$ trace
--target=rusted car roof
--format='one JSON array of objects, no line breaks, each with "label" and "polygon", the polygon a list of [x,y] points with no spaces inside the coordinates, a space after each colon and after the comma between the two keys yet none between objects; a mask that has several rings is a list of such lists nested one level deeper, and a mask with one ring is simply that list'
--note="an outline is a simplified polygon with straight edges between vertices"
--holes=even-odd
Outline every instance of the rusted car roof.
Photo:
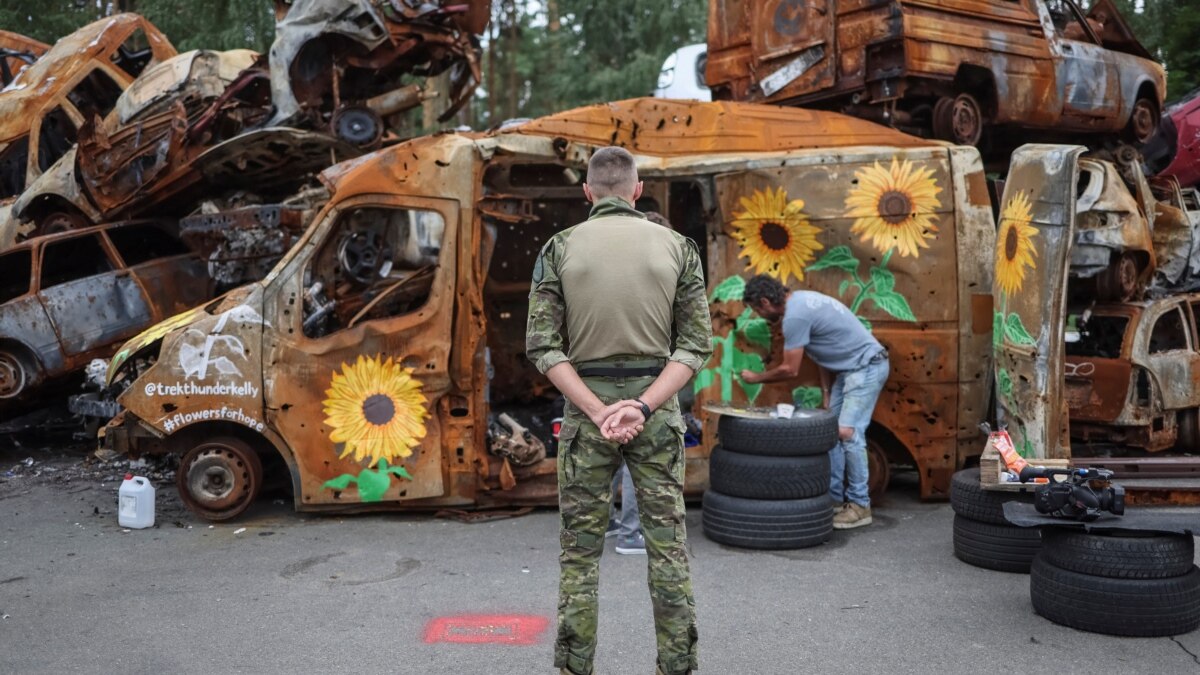
[{"label": "rusted car roof", "polygon": [[113,49],[112,41],[124,38],[139,28],[143,30],[153,49],[175,55],[175,49],[152,25],[139,15],[126,13],[117,15],[89,24],[62,38],[30,67],[25,70],[0,92],[0,136],[1,143],[26,134],[37,106],[47,97],[56,92],[53,84],[69,82],[83,69],[91,66],[91,60]]},{"label": "rusted car roof", "polygon": [[42,55],[49,49],[49,45],[28,37],[9,31],[0,30],[0,83],[5,84],[23,68]]},{"label": "rusted car roof", "polygon": [[668,157],[695,157],[700,154],[734,154],[864,146],[913,147],[938,147],[946,144],[912,136],[886,127],[837,113],[733,102],[700,103],[649,98],[640,98],[583,107],[486,133],[440,135],[417,139],[332,167],[320,175],[330,192],[369,191],[381,181],[399,181],[419,171],[437,158],[425,154],[454,143],[513,134],[540,136],[555,139],[592,145],[619,145],[641,154]]}]

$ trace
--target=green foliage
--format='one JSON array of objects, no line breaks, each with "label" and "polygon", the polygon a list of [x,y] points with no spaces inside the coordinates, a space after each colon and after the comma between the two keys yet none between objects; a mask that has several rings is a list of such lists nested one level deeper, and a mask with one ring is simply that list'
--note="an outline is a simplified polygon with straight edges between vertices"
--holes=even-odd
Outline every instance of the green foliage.
[{"label": "green foliage", "polygon": [[1007,341],[1013,344],[1018,345],[1028,346],[1036,344],[1036,340],[1030,335],[1024,326],[1020,317],[1016,312],[1008,314],[1004,323],[1004,336]]},{"label": "green foliage", "polygon": [[745,281],[740,275],[734,275],[722,281],[714,290],[711,297],[712,302],[742,301],[745,287]]},{"label": "green foliage", "polygon": [[841,269],[847,272],[856,273],[860,263],[858,259],[854,256],[849,246],[836,246],[805,270],[808,272],[814,272],[826,269],[833,268]]},{"label": "green foliage", "polygon": [[797,407],[807,409],[815,409],[820,408],[823,401],[823,394],[820,387],[808,386],[802,386],[794,389],[792,393],[794,402]]},{"label": "green foliage", "polygon": [[38,39],[49,44],[85,25],[115,13],[135,12],[143,15],[166,35],[180,52],[199,48],[219,50],[247,48],[265,53],[274,38],[274,15],[271,3],[264,0],[208,0],[202,3],[191,0],[128,0],[100,3],[71,0],[6,0],[0,6],[0,28]]},{"label": "green foliage", "polygon": [[365,468],[356,476],[349,474],[344,474],[323,483],[322,488],[340,491],[344,490],[351,484],[355,484],[358,489],[360,500],[365,503],[381,501],[391,483],[392,476],[409,480],[413,480],[411,474],[402,466],[389,466],[385,459],[379,459],[378,469]]},{"label": "green foliage", "polygon": [[1200,42],[1195,39],[1200,33],[1200,15],[1195,0],[1114,0],[1115,4],[1140,42],[1166,66],[1168,73],[1168,101],[1177,100],[1200,86]]}]

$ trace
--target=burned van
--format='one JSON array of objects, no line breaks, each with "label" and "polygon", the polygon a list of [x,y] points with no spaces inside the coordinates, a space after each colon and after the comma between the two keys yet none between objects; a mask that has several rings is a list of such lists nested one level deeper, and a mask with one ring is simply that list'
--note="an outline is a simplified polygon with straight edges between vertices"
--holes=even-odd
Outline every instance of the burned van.
[{"label": "burned van", "polygon": [[709,5],[707,80],[715,99],[780,103],[843,111],[925,135],[967,144],[977,144],[988,127],[1065,132],[1114,134],[1123,132],[1130,141],[1145,142],[1156,134],[1166,90],[1165,70],[1138,41],[1110,0],[1091,2],[1086,14],[1074,0],[878,0],[866,3],[831,0],[713,0]]},{"label": "burned van", "polygon": [[231,518],[248,506],[262,482],[264,457],[288,467],[298,510],[400,508],[556,503],[555,460],[512,456],[489,444],[488,419],[497,410],[524,410],[557,394],[523,355],[530,275],[539,249],[553,234],[586,218],[589,208],[580,188],[588,159],[597,148],[616,143],[634,152],[646,188],[638,207],[659,213],[701,248],[713,305],[715,355],[694,381],[696,412],[707,431],[702,444],[688,448],[686,490],[694,496],[704,489],[716,422],[701,410],[708,401],[765,404],[793,397],[802,380],[789,387],[757,388],[736,378],[742,368],[762,369],[771,356],[770,328],[741,307],[739,285],[758,270],[773,273],[793,287],[816,288],[847,303],[893,353],[894,372],[878,408],[871,436],[879,453],[919,466],[924,496],[945,495],[951,473],[978,449],[976,426],[986,410],[990,382],[991,254],[994,231],[983,172],[975,149],[933,143],[838,114],[756,105],[639,99],[578,109],[482,134],[448,133],[421,138],[334,166],[321,175],[331,197],[299,241],[266,278],[161,324],[126,343],[109,365],[109,386],[121,388],[124,411],[103,429],[103,443],[123,453],[180,453],[179,486],[187,505],[207,518]]}]

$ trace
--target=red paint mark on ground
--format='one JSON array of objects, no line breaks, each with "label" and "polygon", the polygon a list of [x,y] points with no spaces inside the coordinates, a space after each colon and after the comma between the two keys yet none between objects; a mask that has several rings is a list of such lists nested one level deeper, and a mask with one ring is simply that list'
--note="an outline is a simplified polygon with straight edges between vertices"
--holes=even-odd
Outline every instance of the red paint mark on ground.
[{"label": "red paint mark on ground", "polygon": [[428,644],[440,642],[475,644],[491,643],[521,645],[533,645],[549,625],[549,618],[530,615],[458,615],[447,617],[439,617],[430,621],[425,628],[424,642]]}]

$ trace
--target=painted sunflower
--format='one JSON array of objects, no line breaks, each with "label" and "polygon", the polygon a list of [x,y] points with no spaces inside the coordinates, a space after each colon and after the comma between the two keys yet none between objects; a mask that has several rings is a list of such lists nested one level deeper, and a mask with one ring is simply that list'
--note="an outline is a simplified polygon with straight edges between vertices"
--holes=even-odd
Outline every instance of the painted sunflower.
[{"label": "painted sunflower", "polygon": [[811,224],[803,212],[804,202],[799,199],[789,201],[785,190],[781,187],[774,191],[770,187],[763,191],[756,190],[751,198],[742,197],[739,202],[744,210],[733,214],[733,235],[742,249],[739,257],[749,257],[748,266],[754,268],[755,272],[771,274],[786,284],[790,275],[801,281],[804,277],[804,269],[815,258],[815,251],[825,248],[816,239],[819,229]]},{"label": "painted sunflower", "polygon": [[1012,295],[1021,290],[1028,269],[1036,269],[1036,250],[1033,243],[1033,237],[1037,235],[1037,229],[1030,224],[1032,219],[1031,206],[1026,193],[1018,191],[1005,206],[1002,212],[996,247],[996,279],[1002,293]]},{"label": "painted sunflower", "polygon": [[334,372],[324,401],[325,423],[333,429],[330,438],[334,443],[344,443],[340,458],[353,454],[356,461],[368,459],[368,466],[373,466],[381,460],[391,462],[411,455],[413,449],[426,434],[424,421],[429,414],[425,407],[426,400],[421,391],[421,383],[412,377],[412,370],[395,363],[390,357],[385,361],[378,356],[373,358],[359,357],[353,365],[343,364],[341,373]]},{"label": "painted sunflower", "polygon": [[929,248],[928,240],[934,238],[937,231],[935,210],[941,206],[936,195],[943,190],[937,184],[931,168],[915,167],[908,159],[901,163],[894,157],[889,169],[876,162],[873,166],[855,171],[857,183],[846,197],[847,216],[856,219],[850,230],[864,242],[870,241],[882,254],[894,249],[902,256],[918,257],[920,248]]}]

